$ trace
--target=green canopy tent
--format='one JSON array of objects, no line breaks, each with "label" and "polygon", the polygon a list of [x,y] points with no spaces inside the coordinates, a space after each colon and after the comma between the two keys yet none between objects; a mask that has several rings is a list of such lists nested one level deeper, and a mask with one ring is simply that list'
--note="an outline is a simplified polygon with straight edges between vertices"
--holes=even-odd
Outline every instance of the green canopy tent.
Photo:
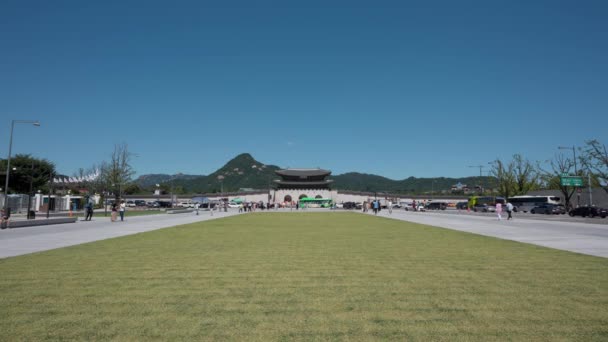
[{"label": "green canopy tent", "polygon": [[244,201],[243,200],[239,198],[236,198],[229,201],[232,203],[240,204]]}]

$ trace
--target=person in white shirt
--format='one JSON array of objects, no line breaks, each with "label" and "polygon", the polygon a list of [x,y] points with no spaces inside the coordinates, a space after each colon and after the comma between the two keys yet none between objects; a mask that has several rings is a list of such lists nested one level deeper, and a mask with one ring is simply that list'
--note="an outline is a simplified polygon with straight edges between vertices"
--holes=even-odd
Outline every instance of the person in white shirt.
[{"label": "person in white shirt", "polygon": [[120,217],[122,222],[123,220],[124,222],[124,217],[126,208],[126,204],[124,200],[122,200],[120,204],[119,211]]},{"label": "person in white shirt", "polygon": [[506,210],[508,214],[508,216],[507,220],[513,219],[512,218],[513,205],[509,202],[507,202],[506,206]]}]

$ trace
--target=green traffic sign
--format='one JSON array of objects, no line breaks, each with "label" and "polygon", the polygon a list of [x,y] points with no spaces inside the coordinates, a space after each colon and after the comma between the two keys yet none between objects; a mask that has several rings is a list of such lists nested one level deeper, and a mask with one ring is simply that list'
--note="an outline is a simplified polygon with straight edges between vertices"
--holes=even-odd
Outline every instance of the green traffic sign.
[{"label": "green traffic sign", "polygon": [[581,187],[583,186],[583,181],[582,177],[574,176],[562,176],[560,180],[562,186],[566,186]]}]

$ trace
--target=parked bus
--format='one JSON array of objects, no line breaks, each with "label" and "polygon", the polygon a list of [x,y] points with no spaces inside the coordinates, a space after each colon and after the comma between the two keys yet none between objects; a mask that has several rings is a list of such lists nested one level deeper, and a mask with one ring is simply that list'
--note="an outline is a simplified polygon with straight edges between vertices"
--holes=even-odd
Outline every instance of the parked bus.
[{"label": "parked bus", "polygon": [[318,198],[310,198],[306,197],[299,200],[300,208],[316,208],[320,207],[325,208],[330,208],[332,205],[332,200],[330,199]]},{"label": "parked bus", "polygon": [[508,200],[514,207],[514,212],[529,212],[533,208],[545,204],[561,204],[561,198],[557,196],[516,196],[508,198]]}]

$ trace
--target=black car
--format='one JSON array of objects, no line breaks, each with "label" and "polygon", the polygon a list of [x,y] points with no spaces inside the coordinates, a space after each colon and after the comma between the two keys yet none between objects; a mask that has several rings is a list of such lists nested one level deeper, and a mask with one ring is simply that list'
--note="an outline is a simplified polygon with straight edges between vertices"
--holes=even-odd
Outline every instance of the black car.
[{"label": "black car", "polygon": [[344,202],[343,205],[343,209],[357,209],[357,203],[353,202]]},{"label": "black car", "polygon": [[447,208],[447,204],[442,202],[430,202],[432,203],[428,203],[426,207],[427,210],[444,210]]},{"label": "black car", "polygon": [[601,208],[596,207],[584,206],[585,207],[580,207],[573,209],[568,213],[571,217],[575,216],[590,217],[600,216],[601,218],[605,218],[608,214],[608,210]]},{"label": "black car", "polygon": [[460,210],[466,210],[468,207],[468,202],[464,201],[463,202],[459,202],[456,204],[456,208]]},{"label": "black car", "polygon": [[532,214],[565,214],[566,212],[565,207],[562,205],[546,204],[538,206],[537,206],[531,209],[530,212]]},{"label": "black car", "polygon": [[162,208],[172,208],[173,206],[171,201],[157,201],[159,207]]},{"label": "black car", "polygon": [[142,206],[140,207],[146,206],[146,201],[142,200],[135,200],[134,202],[136,206]]}]

